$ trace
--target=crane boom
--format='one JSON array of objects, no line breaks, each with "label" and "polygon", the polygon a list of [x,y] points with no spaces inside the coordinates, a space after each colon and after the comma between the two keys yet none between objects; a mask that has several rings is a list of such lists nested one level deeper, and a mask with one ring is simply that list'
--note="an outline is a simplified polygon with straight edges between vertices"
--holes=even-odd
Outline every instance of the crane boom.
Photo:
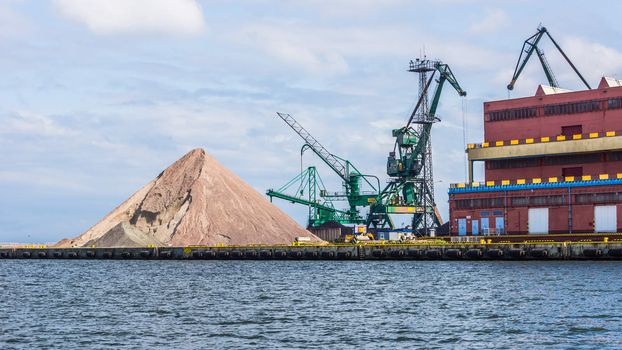
[{"label": "crane boom", "polygon": [[289,114],[277,112],[277,115],[296,132],[315,153],[334,171],[345,181],[348,181],[349,177],[347,166],[330,152],[321,144],[301,125]]},{"label": "crane boom", "polygon": [[506,88],[509,90],[513,90],[515,83],[525,67],[529,59],[535,51],[538,56],[550,86],[559,87],[551,69],[546,60],[542,51],[538,46],[538,44],[542,38],[546,35],[578,76],[588,89],[592,89],[590,86],[572,62],[558,44],[553,38],[545,27],[539,26],[536,33],[524,41],[515,69],[512,79]]},{"label": "crane boom", "polygon": [[[434,61],[423,58],[410,62],[408,71],[418,73],[420,90],[418,99],[414,109],[404,127],[392,130],[392,134],[395,139],[395,145],[392,152],[387,156],[387,174],[390,178],[387,185],[378,196],[377,203],[371,204],[367,222],[368,226],[375,228],[393,227],[392,214],[405,214],[412,215],[412,226],[413,232],[429,234],[431,229],[442,225],[442,219],[436,207],[434,196],[434,185],[432,169],[431,144],[431,127],[438,120],[436,113],[444,85],[447,81],[460,96],[466,96],[466,92],[462,89],[449,66],[438,60]],[[428,106],[428,90],[435,80],[437,84],[430,105]]]},{"label": "crane boom", "polygon": [[[449,82],[454,89],[458,92],[459,96],[466,96],[467,92],[462,89],[448,64],[438,62],[434,63],[435,72],[439,72],[440,76],[431,102],[426,120],[423,122],[423,126],[420,134],[420,139],[415,148],[414,153],[419,154],[427,145],[432,125],[436,116],[436,112],[439,104],[442,91],[445,82]],[[427,92],[429,85],[429,81],[425,88]],[[432,73],[430,80],[434,77],[434,73]],[[412,115],[416,114],[417,110],[416,108]]]},{"label": "crane boom", "polygon": [[441,63],[437,63],[435,66],[436,70],[440,73],[440,78],[431,103],[430,108],[429,114],[432,119],[435,115],[439,102],[442,89],[445,82],[449,82],[454,89],[458,92],[459,96],[466,96],[467,93],[460,86],[451,69],[448,64]]}]

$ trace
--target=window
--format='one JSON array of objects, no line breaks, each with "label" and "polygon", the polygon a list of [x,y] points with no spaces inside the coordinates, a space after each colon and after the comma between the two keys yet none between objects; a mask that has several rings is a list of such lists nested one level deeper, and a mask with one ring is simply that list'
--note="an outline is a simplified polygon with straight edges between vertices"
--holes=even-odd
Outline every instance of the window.
[{"label": "window", "polygon": [[567,137],[568,138],[572,138],[573,135],[578,134],[582,134],[582,125],[572,125],[570,126],[562,126],[562,130],[561,134]]},{"label": "window", "polygon": [[622,152],[612,152],[607,154],[607,160],[610,161],[621,161],[622,159]]},{"label": "window", "polygon": [[491,112],[489,113],[490,121],[503,121],[528,118],[537,116],[537,109],[534,107],[528,107],[526,108],[520,108],[503,110]]},{"label": "window", "polygon": [[523,158],[511,159],[497,160],[485,161],[486,169],[492,170],[497,169],[522,168],[529,167],[533,167],[540,166],[541,158],[539,157],[532,158]]},{"label": "window", "polygon": [[482,208],[486,208],[503,207],[503,198],[479,198],[475,199],[466,199],[456,200],[456,205],[457,209],[467,209]]},{"label": "window", "polygon": [[607,104],[608,109],[615,109],[622,108],[622,98],[611,98],[613,99],[608,99]]},{"label": "window", "polygon": [[[618,97],[600,100],[594,100],[566,103],[562,104],[548,105],[541,107],[528,107],[508,109],[489,112],[486,116],[486,121],[505,121],[529,118],[538,116],[538,114],[545,116],[568,114],[586,113],[601,110],[605,105],[607,109],[618,109],[622,108],[622,97]],[[543,109],[538,113],[539,108]],[[577,134],[581,132],[576,132],[573,134]]]},{"label": "window", "polygon": [[565,114],[570,114],[590,112],[600,110],[600,101],[596,100],[586,101],[572,103],[568,103],[555,105],[550,105],[544,106],[544,114],[545,116]]},{"label": "window", "polygon": [[512,207],[538,206],[550,206],[561,205],[566,203],[566,196],[560,195],[553,195],[551,196],[544,196],[522,197],[515,197],[511,198],[510,203]]},{"label": "window", "polygon": [[594,163],[603,161],[602,153],[593,153],[591,154],[583,154],[560,156],[556,156],[544,157],[543,165],[564,165],[573,164]]},{"label": "window", "polygon": [[575,202],[578,204],[594,204],[613,203],[617,203],[622,201],[622,193],[616,193],[597,193],[579,194],[575,195]]},{"label": "window", "polygon": [[583,167],[571,167],[569,168],[562,168],[562,176],[565,177],[571,176],[576,177],[581,177],[583,174]]}]

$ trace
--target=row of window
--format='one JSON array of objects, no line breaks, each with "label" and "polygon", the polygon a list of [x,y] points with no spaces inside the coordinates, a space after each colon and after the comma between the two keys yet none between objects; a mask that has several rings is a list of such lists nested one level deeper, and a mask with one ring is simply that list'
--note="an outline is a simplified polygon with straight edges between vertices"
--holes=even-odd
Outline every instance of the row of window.
[{"label": "row of window", "polygon": [[[535,196],[513,197],[508,197],[508,207],[548,206],[553,206],[568,205],[568,195],[550,195],[548,196]],[[622,192],[614,192],[610,193],[599,193],[577,194],[573,195],[574,199],[573,204],[595,204],[618,203],[622,203]],[[466,199],[455,200],[456,209],[471,209],[494,208],[500,208],[504,207],[504,198],[499,197],[497,198],[488,198]],[[495,210],[493,215],[497,215]],[[487,214],[490,212],[482,212]]]},{"label": "row of window", "polygon": [[479,198],[477,199],[462,199],[454,201],[457,209],[465,209],[486,208],[499,208],[504,206],[503,204],[504,198]]},{"label": "row of window", "polygon": [[586,101],[553,105],[544,106],[543,110],[545,116],[565,114],[570,114],[590,112],[600,110],[600,101],[592,100],[594,101]]},{"label": "row of window", "polygon": [[622,152],[612,152],[607,154],[607,160],[610,161],[621,161],[622,159]]},{"label": "row of window", "polygon": [[622,193],[591,193],[587,194],[579,194],[575,195],[575,204],[592,204],[597,203],[595,204],[604,203],[618,203],[622,202]]},{"label": "row of window", "polygon": [[[541,114],[547,116],[566,114],[570,114],[583,113],[601,110],[601,102],[606,100],[589,100],[591,101],[585,101],[543,106]],[[489,121],[503,121],[529,118],[538,116],[538,107],[526,107],[489,112]],[[622,98],[610,98],[606,102],[607,109],[615,109],[622,108]]]},{"label": "row of window", "polygon": [[567,197],[563,195],[558,196],[543,196],[521,197],[514,197],[510,198],[510,202],[512,207],[537,206],[556,206],[558,205],[567,204]]},{"label": "row of window", "polygon": [[622,108],[622,98],[610,98],[612,99],[608,99],[607,108],[610,109],[615,109]]},{"label": "row of window", "polygon": [[480,214],[481,217],[498,216],[502,216],[504,211],[496,210],[491,212],[489,211],[481,211]]},{"label": "row of window", "polygon": [[507,159],[486,161],[485,164],[487,170],[522,168],[544,166],[596,163],[606,161],[618,161],[622,160],[622,152],[611,152],[603,156],[603,153],[586,154],[542,157]]},{"label": "row of window", "polygon": [[525,108],[511,109],[499,111],[491,112],[490,115],[490,119],[493,121],[500,121],[520,119],[535,117],[537,113],[536,107],[531,107],[529,108]]}]

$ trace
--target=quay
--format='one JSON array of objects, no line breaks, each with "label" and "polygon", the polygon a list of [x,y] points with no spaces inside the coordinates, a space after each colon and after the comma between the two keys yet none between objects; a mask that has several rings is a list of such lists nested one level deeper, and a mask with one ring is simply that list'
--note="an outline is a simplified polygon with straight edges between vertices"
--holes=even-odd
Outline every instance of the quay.
[{"label": "quay", "polygon": [[89,259],[162,260],[622,260],[622,241],[552,242],[494,243],[485,241],[475,242],[457,242],[431,241],[411,243],[374,243],[352,244],[302,245],[196,246],[176,247],[104,248],[91,247],[69,248],[57,248],[42,246],[10,247],[0,249],[0,259],[72,259],[76,260]]}]

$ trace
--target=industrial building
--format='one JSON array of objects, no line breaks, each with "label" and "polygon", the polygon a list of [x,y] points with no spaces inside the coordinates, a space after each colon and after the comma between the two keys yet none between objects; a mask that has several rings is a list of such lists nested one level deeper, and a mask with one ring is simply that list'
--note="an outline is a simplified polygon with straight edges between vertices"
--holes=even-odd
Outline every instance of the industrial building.
[{"label": "industrial building", "polygon": [[[594,233],[622,231],[622,81],[604,77],[597,88],[580,91],[569,91],[554,87],[539,85],[535,96],[488,102],[484,102],[484,143],[468,145],[469,179],[467,183],[452,184],[449,191],[450,233],[457,236]],[[484,181],[473,181],[473,166],[474,162],[484,162]]]}]

